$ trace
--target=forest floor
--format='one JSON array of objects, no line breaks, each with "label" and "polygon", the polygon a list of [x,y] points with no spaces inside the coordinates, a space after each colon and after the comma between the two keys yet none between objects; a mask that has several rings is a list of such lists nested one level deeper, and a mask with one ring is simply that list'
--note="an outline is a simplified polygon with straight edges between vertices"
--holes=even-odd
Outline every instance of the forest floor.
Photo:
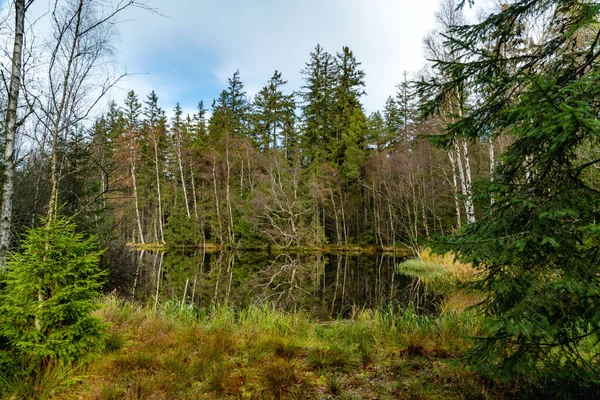
[{"label": "forest floor", "polygon": [[442,266],[454,263],[450,258],[433,260],[428,253],[411,267],[423,274],[425,281],[446,292],[439,315],[422,314],[413,309],[354,310],[348,319],[320,321],[303,312],[281,312],[269,306],[235,309],[223,306],[203,310],[173,301],[155,307],[136,304],[111,296],[102,297],[97,316],[106,322],[106,344],[104,352],[78,371],[52,370],[33,386],[39,398],[68,400],[73,399],[345,399],[485,399],[544,398],[535,384],[524,382],[509,384],[487,378],[469,369],[465,356],[480,325],[480,315],[466,308],[480,300],[479,295],[456,289],[456,282],[473,275],[464,265]]}]

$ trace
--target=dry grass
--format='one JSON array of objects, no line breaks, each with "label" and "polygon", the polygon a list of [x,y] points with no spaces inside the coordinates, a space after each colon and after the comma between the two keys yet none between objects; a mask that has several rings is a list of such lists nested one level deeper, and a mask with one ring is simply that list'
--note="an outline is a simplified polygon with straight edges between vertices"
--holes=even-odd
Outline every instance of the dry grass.
[{"label": "dry grass", "polygon": [[319,322],[300,312],[288,313],[277,311],[270,307],[252,307],[242,310],[220,307],[207,311],[164,304],[155,313],[152,307],[140,307],[110,296],[103,299],[99,316],[110,323],[109,346],[101,357],[90,365],[81,382],[47,392],[44,398],[65,400],[144,399],[318,399],[322,398],[361,399],[423,398],[440,399],[473,398],[495,399],[514,398],[513,387],[504,386],[470,372],[459,361],[470,344],[468,337],[477,332],[479,320],[473,313],[453,310],[436,317],[417,314],[414,309],[353,310],[352,319]]},{"label": "dry grass", "polygon": [[[321,323],[300,312],[292,313],[279,312],[270,307],[252,307],[242,310],[218,307],[208,311],[184,309],[165,304],[155,313],[151,307],[140,307],[110,296],[103,299],[99,316],[110,323],[107,347],[103,356],[90,365],[83,381],[48,397],[64,400],[75,399],[206,399],[225,398],[248,399],[365,398],[410,398],[421,382],[433,387],[441,375],[453,376],[467,374],[463,367],[453,365],[449,356],[467,348],[470,343],[464,337],[473,333],[474,323],[469,315],[434,318],[414,314],[414,310],[397,310],[363,311],[355,309],[351,320],[337,320]],[[393,365],[400,358],[409,358],[419,365],[419,370],[430,370],[432,375],[415,374],[397,379]],[[452,386],[436,390],[435,398],[454,398]],[[391,383],[401,379],[414,383],[395,388]],[[406,350],[412,347],[424,348],[422,355],[416,355]],[[468,326],[469,331],[462,330],[461,326]]]},{"label": "dry grass", "polygon": [[453,313],[460,313],[464,312],[467,308],[471,307],[479,303],[483,300],[483,296],[481,293],[471,292],[467,292],[458,290],[451,293],[447,294],[443,301],[441,305],[441,309],[442,313],[446,314]]},{"label": "dry grass", "polygon": [[456,292],[460,286],[472,280],[477,272],[470,264],[462,263],[456,260],[453,254],[449,253],[442,256],[434,254],[428,249],[423,249],[420,254],[418,259],[409,259],[401,263],[396,265],[396,271],[403,274],[417,278],[429,288],[433,293],[447,295]]},{"label": "dry grass", "polygon": [[470,263],[462,263],[456,259],[456,256],[450,252],[443,255],[439,255],[432,253],[430,249],[422,249],[420,253],[420,259],[424,262],[438,265],[444,268],[457,283],[465,283],[472,279],[476,273],[476,271]]}]

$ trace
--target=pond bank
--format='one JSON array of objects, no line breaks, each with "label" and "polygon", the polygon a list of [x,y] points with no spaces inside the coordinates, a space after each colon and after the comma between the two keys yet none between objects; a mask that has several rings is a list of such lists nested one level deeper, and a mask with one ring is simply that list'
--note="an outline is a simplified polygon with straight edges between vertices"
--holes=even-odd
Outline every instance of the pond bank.
[{"label": "pond bank", "polygon": [[204,310],[171,302],[159,305],[155,311],[152,306],[144,307],[110,296],[102,299],[99,316],[109,324],[106,351],[100,358],[92,363],[85,379],[78,385],[67,389],[60,395],[63,399],[210,398],[342,398],[349,399],[394,398],[454,398],[461,393],[469,398],[489,390],[482,380],[455,361],[461,358],[478,326],[478,320],[474,313],[451,312],[435,317],[415,314],[414,310],[353,310],[351,319],[318,322],[301,312],[280,312],[268,306],[247,308],[242,310],[220,307]]},{"label": "pond bank", "polygon": [[[411,310],[355,310],[351,319],[320,322],[311,320],[306,314],[277,311],[267,306],[240,310],[224,307],[203,310],[170,302],[157,307],[136,305],[109,295],[102,299],[98,316],[108,323],[105,351],[77,376],[75,371],[53,371],[54,376],[31,388],[31,393],[48,394],[42,398],[67,400],[118,399],[435,399],[485,399],[544,398],[544,390],[551,390],[527,381],[503,383],[470,371],[464,357],[479,326],[479,319],[474,313],[462,311],[447,311],[436,317],[417,315]],[[44,387],[43,382],[51,382],[51,387]]]},{"label": "pond bank", "polygon": [[[468,307],[480,301],[479,296],[459,290],[456,286],[444,298],[439,314],[419,313],[415,306],[395,304],[373,309],[353,307],[346,319],[318,320],[304,310],[284,311],[268,303],[246,307],[220,306],[201,307],[174,299],[164,302],[137,303],[112,295],[101,297],[96,315],[106,323],[104,352],[88,361],[86,369],[48,368],[44,376],[13,382],[4,393],[11,398],[30,398],[70,400],[117,399],[469,399],[558,398],[573,398],[567,388],[522,379],[510,382],[500,382],[472,371],[465,357],[481,325],[481,316]],[[442,287],[459,282],[466,266],[449,267],[440,273],[441,261],[447,265],[455,261],[438,259],[421,253],[424,264],[414,271],[426,276],[432,284],[443,282]]]},{"label": "pond bank", "polygon": [[301,253],[308,252],[335,253],[370,254],[377,254],[379,253],[392,254],[403,257],[409,257],[414,255],[414,251],[407,247],[401,245],[393,247],[346,245],[300,246],[292,247],[267,246],[247,248],[226,245],[207,243],[203,245],[182,247],[159,243],[136,243],[130,242],[126,244],[130,249],[139,250],[155,251],[176,250],[194,251],[201,250],[208,252],[231,250],[256,251],[277,253]]}]

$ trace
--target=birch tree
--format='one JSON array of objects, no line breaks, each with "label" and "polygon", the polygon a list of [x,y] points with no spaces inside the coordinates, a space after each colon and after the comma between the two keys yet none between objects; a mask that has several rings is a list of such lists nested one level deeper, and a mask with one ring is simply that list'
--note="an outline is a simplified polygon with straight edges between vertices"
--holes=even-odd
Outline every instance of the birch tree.
[{"label": "birch tree", "polygon": [[[421,80],[417,86],[420,96],[425,97],[432,96],[438,82],[451,82],[454,78],[447,70],[440,70],[439,66],[445,63],[452,62],[460,58],[460,53],[450,48],[446,43],[447,37],[451,37],[453,27],[464,24],[464,18],[460,10],[457,10],[453,0],[443,0],[440,9],[436,14],[438,28],[428,35],[424,41],[427,57],[434,62],[430,76]],[[466,138],[457,131],[450,135],[443,135],[443,139],[435,142],[448,150],[451,154],[449,155],[452,166],[453,180],[458,180],[461,191],[466,219],[466,223],[472,223],[476,221],[472,192],[471,160],[469,154],[469,147]],[[446,126],[466,115],[467,103],[467,87],[458,85],[453,91],[444,93],[444,101],[440,103],[436,113]]]},{"label": "birch tree", "polygon": [[2,205],[0,211],[0,272],[5,269],[6,256],[10,243],[10,236],[12,217],[12,201],[14,189],[15,147],[15,139],[18,126],[17,115],[17,111],[19,100],[19,94],[21,83],[21,74],[23,50],[25,31],[25,17],[27,9],[33,2],[33,0],[15,0],[15,33],[11,64],[10,86],[9,88],[7,109],[5,119],[5,148],[3,161],[4,167],[2,186]]},{"label": "birch tree", "polygon": [[61,177],[61,166],[58,157],[58,143],[62,138],[67,139],[74,128],[83,123],[93,114],[100,100],[127,74],[123,73],[107,72],[106,67],[113,61],[114,51],[111,43],[114,38],[116,18],[118,14],[129,8],[135,7],[149,10],[144,3],[133,0],[123,0],[114,4],[100,3],[90,0],[67,0],[63,2],[55,2],[49,14],[52,26],[52,35],[47,42],[47,67],[45,77],[41,75],[31,89],[26,87],[27,100],[50,137],[50,183],[51,189],[47,209],[48,216],[57,215],[60,203],[58,190]]}]

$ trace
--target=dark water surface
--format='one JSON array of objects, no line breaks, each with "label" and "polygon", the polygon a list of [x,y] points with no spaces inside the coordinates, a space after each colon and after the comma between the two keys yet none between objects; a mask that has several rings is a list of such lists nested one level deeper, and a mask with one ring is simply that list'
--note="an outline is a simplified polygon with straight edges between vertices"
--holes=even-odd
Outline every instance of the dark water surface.
[{"label": "dark water surface", "polygon": [[243,307],[253,304],[272,304],[281,309],[288,310],[305,309],[315,317],[324,319],[348,316],[353,307],[373,309],[392,306],[399,307],[417,305],[419,312],[434,313],[441,299],[437,296],[426,292],[418,279],[395,272],[395,265],[404,258],[386,254],[328,254],[324,253],[278,254],[269,254],[265,252],[203,252],[187,253],[171,251],[165,252],[138,251],[131,254],[129,278],[121,282],[120,294],[135,301],[148,302],[174,300],[184,303],[194,303],[201,307],[221,304]]}]

